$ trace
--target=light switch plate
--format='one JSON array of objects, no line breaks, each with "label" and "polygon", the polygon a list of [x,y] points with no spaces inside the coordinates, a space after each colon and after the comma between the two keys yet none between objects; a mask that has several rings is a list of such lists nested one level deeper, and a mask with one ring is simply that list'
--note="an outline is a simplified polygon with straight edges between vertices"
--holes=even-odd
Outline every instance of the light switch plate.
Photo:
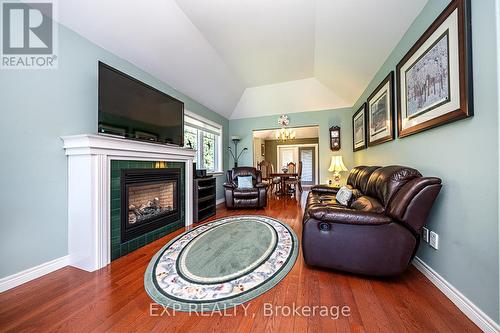
[{"label": "light switch plate", "polygon": [[436,232],[432,231],[430,233],[429,243],[434,249],[438,250],[439,246],[439,236]]},{"label": "light switch plate", "polygon": [[424,242],[428,243],[429,241],[429,229],[428,229],[425,227],[423,227],[422,230],[422,238]]}]

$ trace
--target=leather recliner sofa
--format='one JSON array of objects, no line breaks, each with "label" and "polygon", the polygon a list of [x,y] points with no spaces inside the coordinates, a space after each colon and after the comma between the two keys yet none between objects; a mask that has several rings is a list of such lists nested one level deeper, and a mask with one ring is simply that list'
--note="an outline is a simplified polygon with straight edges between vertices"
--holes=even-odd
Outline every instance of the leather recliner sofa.
[{"label": "leather recliner sofa", "polygon": [[349,206],[340,205],[335,199],[336,189],[321,185],[313,187],[308,196],[303,221],[302,249],[306,264],[360,274],[376,276],[388,276],[402,273],[410,264],[419,246],[421,230],[441,188],[441,179],[433,177],[423,177],[416,169],[400,166],[374,167],[358,166],[351,171],[346,184],[354,192]]},{"label": "leather recliner sofa", "polygon": [[[227,208],[264,208],[267,204],[267,184],[262,183],[262,175],[260,171],[252,167],[238,167],[227,171],[227,179],[224,185],[225,202]],[[238,176],[252,176],[253,188],[238,188]]]}]

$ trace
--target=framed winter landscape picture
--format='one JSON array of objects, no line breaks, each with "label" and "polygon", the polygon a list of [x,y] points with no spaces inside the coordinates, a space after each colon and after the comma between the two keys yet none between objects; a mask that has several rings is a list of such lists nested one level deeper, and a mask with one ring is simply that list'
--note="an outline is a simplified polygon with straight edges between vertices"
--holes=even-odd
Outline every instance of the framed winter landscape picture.
[{"label": "framed winter landscape picture", "polygon": [[352,119],[353,133],[353,152],[367,148],[366,147],[366,103],[364,103],[358,111],[354,114]]},{"label": "framed winter landscape picture", "polygon": [[372,94],[368,97],[367,104],[368,122],[367,120],[368,132],[368,146],[372,146],[386,142],[394,139],[393,121],[394,107],[394,98],[393,94],[394,88],[394,74],[392,71],[379,85]]},{"label": "framed winter landscape picture", "polygon": [[410,50],[397,66],[398,118],[398,137],[405,137],[453,121],[473,116],[472,99],[472,69],[471,48],[470,13],[470,0],[454,0],[442,13]]}]

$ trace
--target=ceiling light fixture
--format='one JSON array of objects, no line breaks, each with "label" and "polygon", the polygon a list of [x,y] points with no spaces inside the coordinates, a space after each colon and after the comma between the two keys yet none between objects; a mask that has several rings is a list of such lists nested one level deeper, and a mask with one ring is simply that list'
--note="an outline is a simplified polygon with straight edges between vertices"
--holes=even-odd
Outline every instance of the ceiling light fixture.
[{"label": "ceiling light fixture", "polygon": [[276,130],[275,136],[277,141],[286,141],[289,139],[295,139],[296,135],[295,131],[292,129],[288,129],[287,127],[290,121],[289,120],[288,115],[282,114],[278,120],[278,123],[281,127],[281,129]]}]

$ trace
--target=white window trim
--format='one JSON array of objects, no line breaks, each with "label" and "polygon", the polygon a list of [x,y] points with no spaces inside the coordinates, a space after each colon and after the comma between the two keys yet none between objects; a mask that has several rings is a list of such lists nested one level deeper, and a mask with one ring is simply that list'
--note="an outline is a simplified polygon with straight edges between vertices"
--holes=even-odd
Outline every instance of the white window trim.
[{"label": "white window trim", "polygon": [[[184,115],[211,126],[219,130],[217,144],[217,148],[215,152],[217,160],[218,169],[207,173],[213,175],[223,175],[223,153],[222,140],[224,129],[222,125],[190,111],[185,109],[184,111]],[[201,160],[203,154],[202,151],[203,147],[198,147],[197,152],[197,161]],[[192,126],[184,122],[184,124],[192,127],[197,128],[196,126]],[[200,131],[198,131],[198,136],[201,136],[202,135]],[[198,138],[198,143],[202,142],[199,137]],[[207,130],[205,132],[211,132],[213,131]]]}]

